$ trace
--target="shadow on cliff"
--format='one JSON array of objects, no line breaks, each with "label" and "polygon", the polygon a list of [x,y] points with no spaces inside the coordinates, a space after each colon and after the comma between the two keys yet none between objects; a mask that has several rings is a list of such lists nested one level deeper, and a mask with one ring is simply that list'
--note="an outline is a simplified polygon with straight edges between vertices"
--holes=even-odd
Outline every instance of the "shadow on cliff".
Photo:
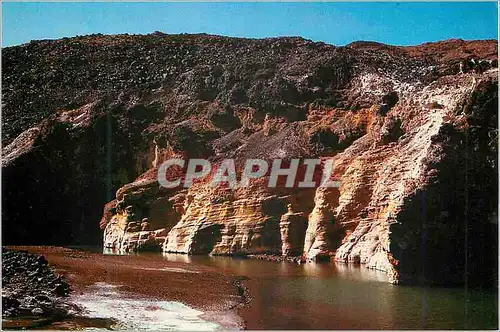
[{"label": "shadow on cliff", "polygon": [[463,285],[474,286],[496,286],[498,281],[498,210],[497,206],[498,194],[497,123],[498,84],[489,82],[477,90],[458,112],[463,112],[467,115],[468,125],[460,129],[451,125],[444,125],[433,139],[433,147],[438,155],[442,156],[439,160],[431,161],[428,172],[429,185],[408,198],[404,209],[397,217],[398,223],[391,225],[391,250],[394,256],[400,263],[398,267],[402,283]]},{"label": "shadow on cliff", "polygon": [[29,151],[14,160],[2,169],[2,227],[4,244],[26,244],[35,245],[44,244],[57,245],[82,244],[89,245],[102,243],[102,235],[97,223],[102,214],[102,206],[114,198],[117,189],[137,176],[137,166],[134,159],[134,138],[119,129],[120,125],[115,118],[109,113],[95,118],[90,126],[84,130],[72,130],[71,125],[59,122],[52,119],[44,120],[40,126],[40,134]]}]

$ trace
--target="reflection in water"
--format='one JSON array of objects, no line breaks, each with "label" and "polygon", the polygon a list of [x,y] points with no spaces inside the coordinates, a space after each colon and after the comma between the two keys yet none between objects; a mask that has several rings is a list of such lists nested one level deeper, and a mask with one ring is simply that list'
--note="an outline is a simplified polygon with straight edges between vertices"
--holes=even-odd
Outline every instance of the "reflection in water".
[{"label": "reflection in water", "polygon": [[[251,288],[253,300],[251,306],[252,315],[259,318],[261,324],[253,327],[271,329],[296,329],[300,328],[315,329],[418,329],[426,328],[437,329],[462,329],[497,328],[497,303],[496,292],[476,291],[465,292],[462,288],[434,288],[395,286],[388,283],[388,278],[384,272],[365,268],[358,265],[337,263],[314,264],[310,263],[300,265],[288,262],[276,263],[272,262],[237,258],[192,256],[193,263],[212,266],[230,273],[249,276],[248,284]],[[464,315],[467,307],[468,314]]]},{"label": "reflection in water", "polygon": [[[106,255],[123,255],[123,253],[119,251],[114,248],[103,248],[102,251],[103,254]],[[81,249],[83,248],[77,247],[76,246],[71,248]],[[94,250],[89,250],[92,251]]]},{"label": "reflection in water", "polygon": [[360,264],[348,264],[337,262],[334,263],[337,272],[340,276],[344,278],[355,279],[365,281],[371,281],[388,282],[388,278],[386,273],[382,271],[360,267]]},{"label": "reflection in water", "polygon": [[191,256],[183,254],[164,253],[162,253],[163,257],[167,259],[168,261],[186,263],[191,263]]},{"label": "reflection in water", "polygon": [[244,282],[250,288],[252,299],[249,307],[242,313],[250,317],[247,321],[248,329],[444,329],[495,329],[497,325],[498,306],[496,291],[475,291],[458,288],[432,288],[397,286],[389,284],[385,273],[351,264],[333,263],[308,263],[301,265],[288,262],[277,263],[252,259],[223,257],[191,256],[176,254],[143,254],[150,259],[160,261],[166,259],[170,261],[198,264],[213,267],[225,273],[248,276],[250,279]]}]

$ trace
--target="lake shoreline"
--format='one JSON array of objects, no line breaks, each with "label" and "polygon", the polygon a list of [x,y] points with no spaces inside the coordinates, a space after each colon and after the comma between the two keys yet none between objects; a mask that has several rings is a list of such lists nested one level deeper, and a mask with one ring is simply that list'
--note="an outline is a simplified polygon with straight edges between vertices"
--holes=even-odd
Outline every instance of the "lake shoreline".
[{"label": "lake shoreline", "polygon": [[246,289],[243,283],[243,278],[224,273],[213,268],[180,261],[176,262],[165,260],[160,263],[145,256],[123,255],[107,255],[81,250],[50,246],[6,246],[10,250],[23,250],[36,255],[43,255],[57,274],[61,274],[70,283],[71,291],[68,301],[78,304],[84,296],[100,295],[95,285],[108,285],[118,290],[120,300],[127,299],[149,303],[152,311],[156,310],[154,303],[177,303],[181,306],[186,306],[185,310],[192,309],[192,315],[196,312],[200,313],[199,319],[211,323],[215,323],[223,329],[245,329],[245,323],[237,313],[237,308],[243,306],[248,302]]},{"label": "lake shoreline", "polygon": [[[72,288],[71,299],[90,312],[90,327],[106,327],[109,322],[96,320],[100,317],[114,317],[118,321],[128,321],[127,329],[150,328],[158,330],[162,327],[194,330],[201,326],[205,330],[219,327],[223,329],[273,330],[322,329],[332,330],[457,329],[495,329],[498,325],[498,293],[494,290],[446,287],[398,286],[388,283],[386,273],[352,264],[334,262],[297,264],[293,261],[253,257],[229,257],[142,252],[123,255],[101,254],[98,248],[24,247],[10,247],[44,255],[57,273],[64,275]],[[158,326],[158,322],[171,323],[167,326]]]}]

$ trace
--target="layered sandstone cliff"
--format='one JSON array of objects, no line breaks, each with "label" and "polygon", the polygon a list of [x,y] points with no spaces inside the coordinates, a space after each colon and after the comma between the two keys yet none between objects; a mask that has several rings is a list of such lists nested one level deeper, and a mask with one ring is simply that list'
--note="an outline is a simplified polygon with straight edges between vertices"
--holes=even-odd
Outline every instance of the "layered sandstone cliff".
[{"label": "layered sandstone cliff", "polygon": [[[191,254],[245,255],[267,253],[300,256],[314,260],[328,258],[386,271],[394,282],[471,282],[478,274],[494,279],[496,243],[497,155],[497,42],[453,40],[410,47],[396,47],[361,41],[341,48],[296,38],[250,40],[201,35],[154,35],[144,36],[92,36],[53,41],[42,41],[5,49],[4,173],[7,177],[7,187],[16,199],[28,201],[34,211],[18,211],[23,203],[4,198],[6,225],[12,229],[19,220],[43,219],[44,228],[55,229],[64,219],[75,238],[95,220],[96,209],[108,199],[100,224],[105,248],[118,251],[153,250]],[[212,187],[202,181],[189,188],[164,189],[155,181],[160,163],[169,158],[208,158],[215,164],[226,158],[234,158],[239,166],[247,159],[333,158],[334,164],[333,179],[340,181],[340,188],[267,188],[265,179],[252,181],[249,188]],[[27,189],[38,177],[54,194],[45,205],[35,202],[44,186],[39,184]],[[40,174],[26,178],[30,162],[39,162]],[[42,77],[48,82],[35,93],[34,82]],[[58,209],[62,213],[49,214],[43,209]]]}]

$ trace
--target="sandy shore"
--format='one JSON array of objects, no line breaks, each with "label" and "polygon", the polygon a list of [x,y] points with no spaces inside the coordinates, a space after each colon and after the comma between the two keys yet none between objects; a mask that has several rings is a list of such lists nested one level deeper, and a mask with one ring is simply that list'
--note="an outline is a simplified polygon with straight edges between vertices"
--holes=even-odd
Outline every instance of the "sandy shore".
[{"label": "sandy shore", "polygon": [[96,285],[110,285],[118,287],[121,293],[132,299],[141,299],[149,301],[176,301],[203,312],[202,318],[207,321],[216,323],[223,328],[244,328],[243,322],[236,314],[236,308],[243,303],[242,291],[236,278],[218,271],[214,268],[186,263],[161,260],[153,256],[126,256],[106,255],[59,247],[41,246],[13,246],[8,248],[28,251],[35,254],[43,254],[57,273],[64,275],[72,287],[72,296],[78,297],[94,293]]}]

